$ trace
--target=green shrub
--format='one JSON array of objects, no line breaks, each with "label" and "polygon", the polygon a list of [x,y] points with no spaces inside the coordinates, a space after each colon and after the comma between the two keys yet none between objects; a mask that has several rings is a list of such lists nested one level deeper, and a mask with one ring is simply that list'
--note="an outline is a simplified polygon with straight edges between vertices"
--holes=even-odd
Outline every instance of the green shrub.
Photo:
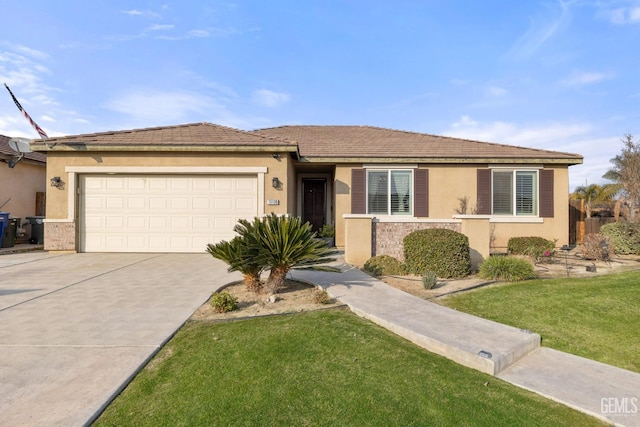
[{"label": "green shrub", "polygon": [[553,253],[555,248],[555,242],[550,241],[541,237],[514,237],[508,240],[508,253],[515,255],[523,255],[528,256],[536,260],[550,257]]},{"label": "green shrub", "polygon": [[434,288],[437,283],[437,274],[433,271],[428,270],[430,271],[425,271],[422,276],[422,282],[425,289],[429,290]]},{"label": "green shrub", "polygon": [[531,263],[525,259],[512,256],[491,256],[483,262],[480,266],[478,274],[481,278],[493,280],[501,280],[515,282],[530,279],[536,277],[535,272]]},{"label": "green shrub", "polygon": [[601,226],[600,232],[611,240],[615,253],[623,255],[626,254],[631,254],[640,255],[640,223],[631,223],[624,221],[619,221]]},{"label": "green shrub", "polygon": [[395,258],[387,255],[378,255],[380,256],[375,256],[366,261],[364,265],[364,269],[372,274],[377,276],[386,275],[404,275],[408,273],[406,266],[402,262]]},{"label": "green shrub", "polygon": [[599,233],[594,233],[592,234],[587,234],[584,238],[582,246],[582,253],[585,259],[592,260],[609,261],[614,252],[613,247],[609,238],[603,234]]},{"label": "green shrub", "polygon": [[333,225],[328,224],[324,224],[317,233],[318,237],[323,238],[330,238],[335,236],[335,229]]},{"label": "green shrub", "polygon": [[428,229],[412,232],[404,238],[404,252],[405,264],[409,272],[418,275],[428,270],[433,270],[440,278],[458,278],[468,276],[471,271],[471,266],[468,237],[462,234],[449,229]]},{"label": "green shrub", "polygon": [[215,312],[220,313],[224,313],[238,309],[237,298],[233,296],[226,291],[214,293],[211,300],[211,304]]}]

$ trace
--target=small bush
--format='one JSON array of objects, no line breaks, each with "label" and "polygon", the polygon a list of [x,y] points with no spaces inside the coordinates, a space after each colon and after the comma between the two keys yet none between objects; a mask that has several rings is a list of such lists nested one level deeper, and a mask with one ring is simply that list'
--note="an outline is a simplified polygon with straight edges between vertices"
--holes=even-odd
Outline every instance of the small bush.
[{"label": "small bush", "polygon": [[458,278],[468,276],[471,271],[471,266],[468,237],[462,234],[449,229],[428,229],[412,232],[404,238],[404,255],[406,266],[409,272],[418,275],[428,270],[433,270],[440,278]]},{"label": "small bush", "polygon": [[211,300],[211,304],[215,312],[219,313],[223,313],[236,310],[238,307],[237,301],[238,302],[237,298],[233,296],[226,291],[214,293]]},{"label": "small bush", "polygon": [[372,274],[377,276],[386,275],[404,275],[408,272],[405,265],[402,262],[395,258],[387,255],[378,255],[380,256],[375,256],[366,261],[364,265],[364,269]]},{"label": "small bush", "polygon": [[312,294],[313,302],[317,304],[330,304],[334,301],[333,300],[327,292],[326,290],[318,288],[315,288],[312,292]]},{"label": "small bush", "polygon": [[606,236],[600,233],[594,233],[592,234],[587,234],[584,238],[582,248],[582,252],[585,259],[592,260],[606,261],[610,259],[614,252],[610,239]]},{"label": "small bush", "polygon": [[600,233],[608,237],[612,243],[615,253],[623,255],[630,254],[640,255],[640,223],[631,223],[624,221],[619,221],[601,226]]},{"label": "small bush", "polygon": [[542,259],[549,259],[553,253],[555,248],[555,242],[550,241],[541,237],[514,237],[508,240],[508,253],[515,255],[523,255],[528,256],[535,260]]},{"label": "small bush", "polygon": [[491,256],[480,265],[478,276],[485,279],[511,281],[511,282],[527,280],[536,277],[535,272],[531,263],[525,259],[512,256]]},{"label": "small bush", "polygon": [[319,238],[330,238],[335,236],[335,229],[333,225],[328,224],[324,224],[317,233]]},{"label": "small bush", "polygon": [[429,290],[434,288],[437,283],[437,274],[433,271],[425,271],[422,276],[422,282],[425,289]]}]

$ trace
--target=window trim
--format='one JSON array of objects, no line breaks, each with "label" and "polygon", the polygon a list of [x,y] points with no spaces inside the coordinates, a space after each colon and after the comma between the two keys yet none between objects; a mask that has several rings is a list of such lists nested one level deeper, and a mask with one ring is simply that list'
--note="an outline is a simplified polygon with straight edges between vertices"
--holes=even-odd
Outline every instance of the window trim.
[{"label": "window trim", "polygon": [[[496,167],[490,168],[491,172],[491,215],[495,217],[504,218],[540,218],[540,173],[541,167],[527,167],[529,166],[517,168],[509,167]],[[499,214],[495,213],[494,198],[494,172],[511,172],[511,190],[510,201],[512,214]],[[518,213],[517,198],[517,176],[519,172],[530,173],[534,175],[533,207],[534,213]]]},{"label": "window trim", "polygon": [[[375,168],[371,167],[365,168],[365,202],[366,214],[370,215],[392,217],[413,218],[415,210],[415,169],[410,166],[408,167],[399,167]],[[391,181],[391,176],[392,172],[400,172],[409,173],[409,184],[410,210],[406,214],[392,213],[391,210],[392,206]],[[387,213],[371,213],[369,209],[370,208],[369,201],[369,180],[370,172],[387,172]]]}]

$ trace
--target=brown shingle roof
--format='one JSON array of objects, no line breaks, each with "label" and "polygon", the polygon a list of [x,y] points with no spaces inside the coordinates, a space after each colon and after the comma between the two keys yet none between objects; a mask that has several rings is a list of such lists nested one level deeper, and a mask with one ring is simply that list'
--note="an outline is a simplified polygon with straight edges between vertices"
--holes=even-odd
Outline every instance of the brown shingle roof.
[{"label": "brown shingle roof", "polygon": [[368,126],[302,126],[286,126],[256,130],[254,134],[297,142],[301,156],[310,160],[317,159],[403,159],[448,161],[500,159],[511,160],[553,160],[568,164],[582,164],[582,155],[477,141]]},{"label": "brown shingle roof", "polygon": [[[276,139],[268,136],[251,133],[236,129],[208,123],[194,123],[181,125],[106,132],[58,137],[47,139],[46,144],[53,147],[68,146],[105,147],[156,147],[207,146],[281,147],[287,148],[287,151],[296,151],[298,147],[293,143]],[[44,145],[38,141],[38,149],[44,149]]]},{"label": "brown shingle roof", "polygon": [[[19,156],[19,153],[10,148],[8,143],[11,138],[7,136],[0,135],[0,158],[8,159],[15,156]],[[46,154],[35,152],[25,153],[24,158],[25,159],[41,163],[46,163]]]}]

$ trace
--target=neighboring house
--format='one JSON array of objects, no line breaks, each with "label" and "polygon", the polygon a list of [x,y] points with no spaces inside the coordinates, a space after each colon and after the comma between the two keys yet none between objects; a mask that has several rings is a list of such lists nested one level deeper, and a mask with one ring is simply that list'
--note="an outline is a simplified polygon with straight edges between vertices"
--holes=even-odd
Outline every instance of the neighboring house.
[{"label": "neighboring house", "polygon": [[13,164],[20,154],[9,147],[10,137],[0,135],[0,211],[9,212],[12,217],[24,218],[28,216],[44,215],[44,212],[38,212],[38,205],[44,210],[44,197],[46,190],[46,155],[38,152],[26,153],[22,159],[16,163],[13,168],[9,167],[10,162]]},{"label": "neighboring house", "polygon": [[[32,142],[32,148],[48,153],[48,178],[60,177],[63,186],[48,188],[44,246],[47,250],[149,252],[202,252],[207,244],[233,237],[232,228],[238,218],[248,218],[270,212],[302,216],[317,228],[324,224],[336,224],[336,246],[345,248],[346,261],[359,265],[375,254],[388,254],[402,258],[402,238],[413,230],[445,226],[468,235],[475,264],[494,251],[503,251],[510,236],[540,236],[556,241],[558,246],[568,243],[568,166],[583,163],[580,155],[363,126],[286,126],[249,132],[204,123],[72,136]],[[461,211],[461,200],[467,198],[467,214]]]}]

